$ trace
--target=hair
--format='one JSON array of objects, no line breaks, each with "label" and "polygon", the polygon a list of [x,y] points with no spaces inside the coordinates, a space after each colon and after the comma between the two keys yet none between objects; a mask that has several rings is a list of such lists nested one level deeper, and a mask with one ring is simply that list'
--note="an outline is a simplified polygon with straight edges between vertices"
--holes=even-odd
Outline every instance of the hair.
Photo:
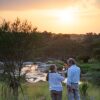
[{"label": "hair", "polygon": [[77,63],[76,62],[74,58],[69,58],[67,61],[67,62],[69,65],[73,65]]},{"label": "hair", "polygon": [[49,69],[50,69],[51,72],[54,72],[56,67],[56,65],[51,65]]}]

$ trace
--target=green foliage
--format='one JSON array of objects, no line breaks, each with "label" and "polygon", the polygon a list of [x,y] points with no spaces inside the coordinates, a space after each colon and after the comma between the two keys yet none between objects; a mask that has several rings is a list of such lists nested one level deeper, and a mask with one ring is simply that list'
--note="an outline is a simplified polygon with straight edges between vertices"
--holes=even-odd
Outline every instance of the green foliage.
[{"label": "green foliage", "polygon": [[59,60],[57,60],[52,63],[57,64],[55,65],[59,68],[63,68],[64,64],[64,62]]},{"label": "green foliage", "polygon": [[[4,65],[2,68],[3,71],[2,72],[0,75],[0,81],[4,83],[8,86],[8,88],[12,90],[13,91],[13,95],[17,98],[16,100],[18,100],[18,91],[19,87],[21,87],[21,80],[22,78],[20,74],[21,74],[21,70],[23,62],[24,61],[27,59],[31,59],[31,58],[30,54],[31,55],[33,54],[33,50],[37,48],[37,44],[39,44],[39,42],[37,40],[41,39],[40,38],[38,35],[35,34],[38,33],[34,30],[35,31],[31,34],[30,35],[31,30],[30,25],[27,21],[21,23],[21,22],[18,18],[14,21],[16,22],[10,23],[5,21],[1,24],[0,29],[0,61],[2,61]],[[16,72],[17,70],[18,74],[16,76]],[[39,37],[39,39],[37,38]],[[36,38],[33,38],[34,37]]]},{"label": "green foliage", "polygon": [[96,65],[98,66],[92,66],[90,72],[91,70],[91,76],[92,78],[91,82],[97,85],[100,85],[100,64]]},{"label": "green foliage", "polygon": [[79,56],[76,58],[84,63],[88,63],[88,62],[90,58],[91,57],[84,55],[80,55],[82,56]]},{"label": "green foliage", "polygon": [[[56,34],[49,32],[46,31],[42,32],[38,32],[36,26],[34,29],[31,24],[27,20],[21,21],[18,17],[13,23],[9,22],[8,22],[4,20],[0,27],[0,40],[1,44],[3,40],[5,46],[5,50],[7,50],[8,47],[8,51],[10,51],[11,52],[15,47],[15,49],[13,52],[16,52],[16,50],[19,50],[20,54],[21,55],[24,49],[26,51],[28,50],[27,56],[31,53],[30,58],[32,59],[37,58],[41,56],[41,57],[46,58],[48,57],[53,58],[62,59],[70,57],[77,57],[84,62],[88,62],[89,58],[93,57],[98,59],[99,57],[97,53],[94,52],[97,52],[96,48],[99,48],[100,40],[100,36],[99,34],[91,33],[87,33],[86,35],[62,34]],[[30,48],[30,46],[32,48],[32,52]],[[16,47],[20,46],[19,47],[19,48]],[[10,50],[11,47],[12,50]],[[3,48],[2,51],[4,50]],[[22,46],[22,50],[21,48]],[[32,55],[33,53],[33,57]]]},{"label": "green foliage", "polygon": [[87,74],[85,73],[89,72],[90,68],[91,68],[91,64],[80,64],[78,65],[81,69],[81,74]]},{"label": "green foliage", "polygon": [[80,91],[83,96],[86,96],[87,95],[88,83],[87,82],[83,82],[80,87]]},{"label": "green foliage", "polygon": [[[20,94],[19,95],[19,100],[25,100],[25,98],[28,100],[41,100],[41,98],[44,98],[44,100],[51,100],[49,88],[48,83],[44,82],[38,82],[40,83],[32,84],[26,83],[22,85],[24,92],[25,96],[24,97],[20,91],[19,89]],[[89,84],[88,83],[88,87],[86,92],[88,93],[88,97],[94,97],[95,99],[96,100],[100,100],[100,93],[99,95],[100,91],[100,87],[96,87],[95,85]],[[64,91],[63,89],[63,100],[67,100],[67,98],[66,94],[67,94],[66,86],[64,83],[63,87]],[[0,100],[4,100],[2,99],[0,98]],[[1,91],[0,94],[1,96]],[[12,98],[11,100],[13,100]],[[80,86],[81,88],[81,85]]]},{"label": "green foliage", "polygon": [[99,62],[100,60],[100,48],[95,48],[93,52],[95,56],[95,57]]},{"label": "green foliage", "polygon": [[81,64],[83,63],[79,64],[79,65],[81,69],[82,79],[82,80],[86,79],[84,80],[88,80],[92,82],[93,84],[100,85],[100,63],[96,61],[97,62],[93,63]]}]

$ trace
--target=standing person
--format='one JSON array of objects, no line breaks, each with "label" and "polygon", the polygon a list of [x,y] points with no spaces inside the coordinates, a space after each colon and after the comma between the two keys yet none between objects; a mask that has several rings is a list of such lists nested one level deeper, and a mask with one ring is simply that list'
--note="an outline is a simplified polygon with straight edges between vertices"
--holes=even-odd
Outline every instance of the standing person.
[{"label": "standing person", "polygon": [[79,88],[80,74],[80,68],[76,65],[76,61],[72,58],[69,58],[67,61],[68,67],[69,65],[67,76],[67,88],[68,96],[68,100],[80,100]]},{"label": "standing person", "polygon": [[64,70],[65,78],[67,78],[68,67],[69,67],[67,63],[65,61],[63,68],[64,66]]},{"label": "standing person", "polygon": [[62,81],[64,81],[64,77],[59,74],[58,72],[57,74],[57,67],[55,65],[51,65],[50,67],[50,71],[47,76],[47,79],[49,83],[49,89],[51,93],[51,96],[52,100],[62,100],[62,92],[63,88],[62,85]]}]

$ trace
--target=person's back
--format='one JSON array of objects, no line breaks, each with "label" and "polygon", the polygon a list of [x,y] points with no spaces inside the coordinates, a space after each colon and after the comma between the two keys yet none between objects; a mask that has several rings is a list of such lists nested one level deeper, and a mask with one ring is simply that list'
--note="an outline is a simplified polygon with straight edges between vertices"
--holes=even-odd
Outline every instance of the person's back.
[{"label": "person's back", "polygon": [[80,79],[80,69],[76,64],[75,60],[73,58],[69,58],[67,62],[69,66],[68,70],[68,74],[66,75],[68,75],[67,80],[67,84],[68,96],[68,100],[80,100],[79,88],[79,84],[78,86]]},{"label": "person's back", "polygon": [[47,79],[49,83],[49,89],[51,93],[51,96],[52,100],[62,100],[62,91],[63,87],[62,89],[62,83],[61,83],[64,79],[64,77],[57,73],[56,70],[56,66],[52,65],[51,67],[50,65],[50,71],[47,76]]},{"label": "person's back", "polygon": [[[74,65],[72,65],[68,70],[68,77],[69,75],[68,80],[72,83],[79,83],[80,79],[80,68],[78,66]],[[69,80],[69,78],[70,78],[70,79]]]},{"label": "person's back", "polygon": [[64,76],[63,78],[60,74],[56,73],[49,73],[49,87],[50,85],[49,89],[51,90],[62,91],[62,83],[60,83],[64,80]]}]

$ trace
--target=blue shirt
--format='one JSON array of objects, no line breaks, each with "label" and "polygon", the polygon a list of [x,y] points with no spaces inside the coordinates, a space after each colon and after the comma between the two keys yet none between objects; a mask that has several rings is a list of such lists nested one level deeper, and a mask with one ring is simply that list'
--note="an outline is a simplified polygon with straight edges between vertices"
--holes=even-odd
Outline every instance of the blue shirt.
[{"label": "blue shirt", "polygon": [[71,85],[71,83],[79,83],[80,79],[80,68],[78,66],[74,65],[72,65],[69,69],[68,67],[68,72],[67,81],[67,85]]},{"label": "blue shirt", "polygon": [[61,83],[64,79],[64,77],[57,73],[49,73],[49,89],[51,90],[62,91],[63,87],[62,89],[62,83]]}]

